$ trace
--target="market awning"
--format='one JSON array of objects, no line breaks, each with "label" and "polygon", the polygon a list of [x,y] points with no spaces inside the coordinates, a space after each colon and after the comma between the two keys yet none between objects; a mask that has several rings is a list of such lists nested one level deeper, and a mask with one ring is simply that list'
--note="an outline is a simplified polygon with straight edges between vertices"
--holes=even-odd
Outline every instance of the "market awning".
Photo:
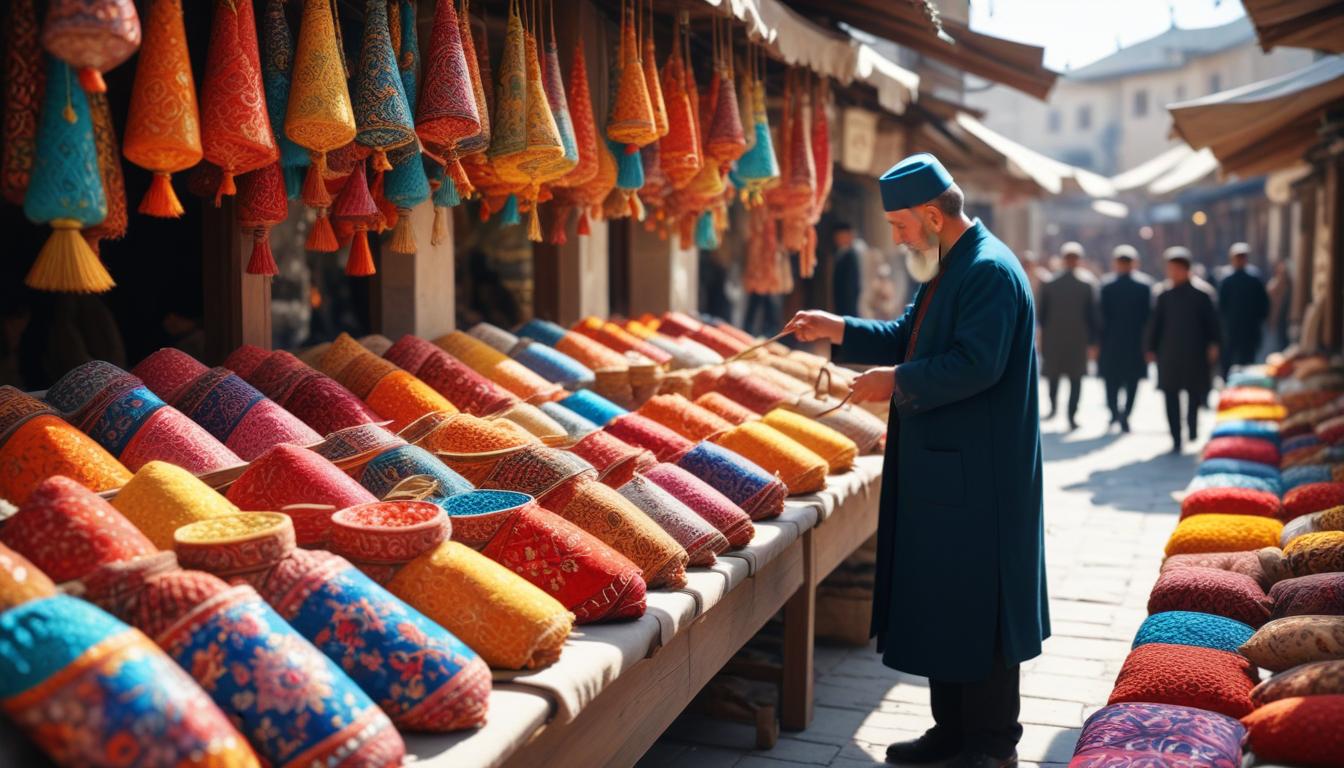
[{"label": "market awning", "polygon": [[[834,23],[840,22],[893,42],[977,76],[1015,88],[1039,99],[1045,100],[1058,75],[1043,66],[1043,48],[1010,41],[974,32],[961,22],[940,18],[933,4],[924,0],[788,0],[789,5],[803,12],[811,19],[827,19]],[[718,2],[749,3],[753,0],[719,0]]]},{"label": "market awning", "polygon": [[727,12],[746,24],[749,37],[766,48],[785,63],[806,68],[846,85],[858,81],[872,86],[877,92],[879,106],[894,114],[902,114],[906,106],[917,97],[920,79],[917,74],[901,67],[872,48],[843,31],[824,28],[810,21],[778,0],[704,0],[708,4]]},{"label": "market awning", "polygon": [[1317,141],[1321,118],[1326,110],[1344,104],[1344,57],[1334,56],[1322,59],[1303,69],[1275,78],[1170,106],[1175,131],[1195,149],[1209,148],[1227,172],[1245,175],[1255,175],[1293,164]]},{"label": "market awning", "polygon": [[1170,172],[1183,161],[1195,154],[1195,150],[1183,143],[1165,151],[1153,158],[1129,170],[1110,178],[1110,182],[1116,190],[1122,192],[1145,187]]},{"label": "market awning", "polygon": [[1219,164],[1212,151],[1206,148],[1196,151],[1185,148],[1190,152],[1182,160],[1148,185],[1148,192],[1155,195],[1165,195],[1195,184],[1217,172]]},{"label": "market awning", "polygon": [[1262,49],[1267,52],[1277,46],[1302,47],[1333,53],[1344,53],[1344,4],[1336,0],[1243,0],[1244,9],[1255,27]]},{"label": "market awning", "polygon": [[1044,190],[1052,194],[1060,194],[1068,188],[1075,188],[1092,197],[1103,198],[1114,196],[1116,190],[1109,180],[1095,173],[1055,160],[1010,139],[990,129],[973,116],[959,112],[955,118],[955,124],[976,139],[1002,156],[1007,163],[1010,170],[1020,177],[1032,180]]}]

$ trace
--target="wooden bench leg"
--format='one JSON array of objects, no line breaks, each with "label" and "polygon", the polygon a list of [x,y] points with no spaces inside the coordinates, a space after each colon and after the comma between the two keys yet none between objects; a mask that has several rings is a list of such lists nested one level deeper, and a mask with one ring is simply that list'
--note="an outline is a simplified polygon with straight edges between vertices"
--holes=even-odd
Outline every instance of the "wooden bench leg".
[{"label": "wooden bench leg", "polygon": [[780,693],[780,724],[785,730],[800,731],[807,728],[813,716],[814,682],[815,609],[817,580],[815,551],[813,537],[814,529],[803,533],[803,583],[784,606],[783,666]]}]

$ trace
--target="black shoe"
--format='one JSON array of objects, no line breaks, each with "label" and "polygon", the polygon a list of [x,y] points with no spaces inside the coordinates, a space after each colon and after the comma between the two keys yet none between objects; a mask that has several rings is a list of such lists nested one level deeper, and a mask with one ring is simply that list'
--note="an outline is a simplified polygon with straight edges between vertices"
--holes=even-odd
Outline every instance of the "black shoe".
[{"label": "black shoe", "polygon": [[1055,418],[1057,411],[1053,406],[1044,418],[1046,421],[1052,420]]},{"label": "black shoe", "polygon": [[1078,427],[1076,420],[1073,416],[1069,416],[1068,421],[1068,425],[1069,431],[1075,431]]},{"label": "black shoe", "polygon": [[1180,455],[1182,452],[1182,446],[1179,441],[1175,441],[1172,448],[1170,452],[1173,455]]},{"label": "black shoe", "polygon": [[1018,758],[1015,750],[1008,758],[999,758],[979,752],[968,751],[960,754],[948,763],[946,768],[1010,768],[1018,765]]},{"label": "black shoe", "polygon": [[927,732],[914,740],[893,743],[887,748],[886,761],[890,763],[905,764],[921,764],[943,762],[957,756],[961,749],[960,745]]},{"label": "black shoe", "polygon": [[1121,432],[1127,434],[1131,432],[1131,429],[1127,418],[1122,418],[1119,423]]}]

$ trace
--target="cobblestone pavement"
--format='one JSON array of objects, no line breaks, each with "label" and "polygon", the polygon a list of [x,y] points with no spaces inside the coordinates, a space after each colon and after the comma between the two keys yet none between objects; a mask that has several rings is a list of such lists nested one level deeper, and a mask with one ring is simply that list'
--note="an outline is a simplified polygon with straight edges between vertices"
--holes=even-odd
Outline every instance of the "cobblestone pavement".
[{"label": "cobblestone pavement", "polygon": [[[1021,681],[1023,737],[1018,750],[1022,765],[1061,767],[1068,763],[1083,720],[1105,703],[1135,633],[1146,614],[1147,597],[1156,576],[1164,543],[1174,525],[1178,509],[1170,494],[1186,485],[1194,472],[1198,446],[1187,445],[1183,456],[1171,455],[1161,395],[1146,381],[1138,394],[1131,435],[1108,431],[1104,389],[1099,379],[1086,379],[1077,431],[1067,433],[1063,414],[1044,424],[1046,551],[1053,636],[1045,643],[1043,656],[1023,664]],[[771,751],[753,751],[754,728],[693,713],[684,714],[639,763],[640,768],[787,768],[801,764],[853,768],[881,763],[888,743],[915,737],[931,725],[925,680],[884,668],[872,648],[817,647],[816,709],[813,724],[803,733],[784,733]],[[1207,411],[1202,414],[1201,434],[1205,440],[1213,418]]]}]

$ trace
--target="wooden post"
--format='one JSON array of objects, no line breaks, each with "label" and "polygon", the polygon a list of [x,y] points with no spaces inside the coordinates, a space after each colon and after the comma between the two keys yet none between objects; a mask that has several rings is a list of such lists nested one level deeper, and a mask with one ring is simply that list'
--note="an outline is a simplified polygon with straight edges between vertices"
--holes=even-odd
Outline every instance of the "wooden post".
[{"label": "wooden post", "polygon": [[418,251],[414,254],[400,254],[391,252],[388,247],[390,238],[385,238],[382,244],[381,272],[381,333],[394,340],[407,333],[434,339],[455,329],[455,296],[454,249],[452,217],[448,216],[448,235],[441,244],[435,245],[430,242],[434,213],[432,202],[426,200],[410,212]]},{"label": "wooden post", "polygon": [[251,238],[243,237],[234,222],[235,198],[225,197],[222,207],[203,206],[202,247],[203,306],[206,337],[206,363],[219,363],[242,344],[251,344],[266,349],[271,349],[271,278],[246,274],[245,270],[252,248]]},{"label": "wooden post", "polygon": [[817,573],[814,528],[804,531],[802,555],[803,581],[784,607],[784,629],[780,702],[780,717],[782,729],[800,732],[809,726],[814,713],[814,666],[816,590],[820,577]]}]

